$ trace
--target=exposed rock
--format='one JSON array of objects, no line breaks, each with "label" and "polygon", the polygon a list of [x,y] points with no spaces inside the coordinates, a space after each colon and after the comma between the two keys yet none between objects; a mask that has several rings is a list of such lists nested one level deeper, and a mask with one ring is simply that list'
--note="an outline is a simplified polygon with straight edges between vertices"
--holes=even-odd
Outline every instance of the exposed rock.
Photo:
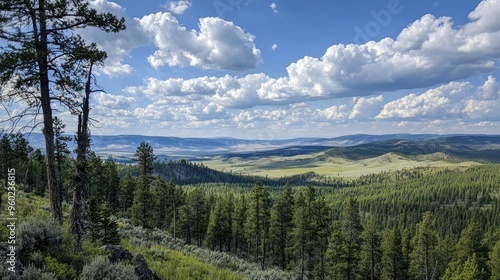
[{"label": "exposed rock", "polygon": [[108,258],[112,262],[120,262],[125,261],[130,263],[135,266],[135,274],[138,276],[139,280],[161,280],[161,278],[154,272],[150,270],[144,257],[140,254],[132,254],[127,250],[121,246],[117,245],[106,245],[100,248],[109,252]]}]

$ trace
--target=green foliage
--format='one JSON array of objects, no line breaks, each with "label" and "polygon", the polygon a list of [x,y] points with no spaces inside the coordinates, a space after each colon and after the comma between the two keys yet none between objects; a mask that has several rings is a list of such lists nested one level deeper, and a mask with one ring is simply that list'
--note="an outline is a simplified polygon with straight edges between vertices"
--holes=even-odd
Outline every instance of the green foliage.
[{"label": "green foliage", "polygon": [[215,203],[210,214],[209,222],[207,227],[206,240],[207,245],[214,250],[216,248],[220,251],[222,251],[224,247],[227,251],[231,251],[230,245],[232,240],[232,222],[233,206],[232,195],[227,198],[219,197]]},{"label": "green foliage", "polygon": [[136,185],[135,180],[130,174],[126,174],[120,181],[120,187],[118,193],[118,197],[120,210],[122,215],[125,216],[129,216],[128,214],[128,210],[133,204],[134,199],[135,185]]},{"label": "green foliage", "polygon": [[152,198],[151,186],[150,188],[149,179],[144,175],[142,175],[138,178],[135,190],[133,203],[131,208],[132,218],[132,224],[142,226],[148,228],[152,228],[154,224],[153,217],[153,213],[149,203]]},{"label": "green foliage", "polygon": [[432,215],[429,211],[424,214],[421,222],[417,224],[415,235],[411,241],[412,249],[410,256],[410,272],[415,278],[430,279],[433,274],[433,269],[436,263],[438,238],[437,232],[436,232]]},{"label": "green foliage", "polygon": [[46,222],[42,220],[33,220],[25,220],[19,224],[18,235],[17,234],[18,242],[18,247],[20,259],[23,263],[28,264],[30,263],[30,256],[35,252],[51,252],[55,253],[58,251],[62,241],[63,235],[62,227],[58,224],[53,222]]},{"label": "green foliage", "polygon": [[22,280],[54,280],[59,279],[53,273],[45,272],[41,269],[33,267],[28,267],[28,268],[24,270],[23,274],[17,279]]},{"label": "green foliage", "polygon": [[157,273],[162,279],[176,279],[180,280],[189,279],[205,279],[209,280],[213,279],[228,280],[232,280],[243,279],[243,276],[240,274],[221,269],[192,257],[186,255],[178,251],[170,250],[164,246],[158,245],[154,245],[149,248],[137,248],[125,243],[125,247],[135,253],[139,253],[143,255],[147,261],[150,269]]},{"label": "green foliage", "polygon": [[347,243],[348,242],[347,237],[342,230],[341,225],[337,220],[332,223],[332,231],[331,235],[329,239],[328,248],[326,253],[327,271],[326,270],[327,276],[331,279],[348,279],[347,271],[349,267],[349,262],[348,255],[349,255]]},{"label": "green foliage", "polygon": [[140,144],[137,148],[135,155],[134,153],[135,158],[133,158],[133,161],[137,162],[139,167],[140,173],[141,175],[145,176],[150,180],[153,173],[153,165],[156,158],[154,155],[152,146],[144,141],[140,143]]},{"label": "green foliage", "polygon": [[286,249],[291,246],[291,234],[293,226],[292,219],[293,221],[294,205],[294,198],[291,184],[287,183],[283,191],[278,196],[271,209],[270,234],[270,240],[275,246],[275,252],[273,257],[274,263],[279,265],[284,270],[288,261]]},{"label": "green foliage", "polygon": [[78,278],[78,274],[76,269],[70,264],[65,263],[61,263],[55,258],[49,256],[44,258],[44,263],[46,271],[53,273],[59,280],[71,280],[76,279]]},{"label": "green foliage", "polygon": [[441,279],[444,280],[472,280],[487,279],[484,277],[485,271],[480,269],[475,253],[474,254],[470,256],[464,261],[458,260],[450,263],[444,275]]},{"label": "green foliage", "polygon": [[[169,255],[178,256],[175,251],[179,252],[188,257],[192,260],[194,258],[217,268],[234,271],[245,275],[245,279],[276,279],[291,280],[296,278],[293,274],[270,268],[262,271],[260,265],[224,252],[213,251],[205,248],[187,244],[178,239],[176,240],[171,236],[162,231],[157,230],[153,231],[137,227],[126,226],[120,229],[120,234],[126,241],[121,244],[132,252],[137,252],[143,254],[150,264],[149,255],[153,254],[155,258],[159,258],[159,268],[155,265],[151,265],[150,268],[161,275],[169,272],[161,272],[161,268],[166,266],[170,260],[175,261],[175,257],[167,260],[163,260],[162,253],[156,254],[152,251],[145,248],[155,248],[159,251],[169,249],[174,251],[166,252],[165,255]],[[191,268],[196,270],[196,267]],[[129,247],[134,246],[135,248]]]},{"label": "green foliage", "polygon": [[403,271],[405,266],[402,247],[402,238],[400,229],[398,227],[394,227],[391,229],[386,230],[383,236],[381,247],[382,253],[382,270],[381,279],[386,280],[402,280],[407,279],[403,273]]},{"label": "green foliage", "polygon": [[489,260],[488,262],[489,268],[491,272],[491,280],[500,280],[500,240],[498,240],[492,249],[489,254]]},{"label": "green foliage", "polygon": [[249,203],[247,211],[247,218],[244,226],[245,230],[246,238],[254,255],[254,260],[261,263],[262,269],[264,269],[266,259],[267,239],[269,227],[271,203],[268,190],[258,181],[252,189]]},{"label": "green foliage", "polygon": [[112,244],[114,245],[119,244],[120,240],[118,233],[118,225],[116,221],[111,217],[111,209],[107,203],[97,204],[95,200],[91,199],[89,202],[90,214],[89,221],[90,223],[87,232],[89,232],[92,241],[103,245]]},{"label": "green foliage", "polygon": [[108,280],[114,280],[118,279],[123,280],[137,280],[138,278],[135,273],[135,270],[133,266],[120,263],[111,263],[107,257],[102,256],[98,256],[89,264],[83,267],[80,279],[83,280],[93,280],[97,279]]},{"label": "green foliage", "polygon": [[359,263],[361,274],[367,276],[366,279],[380,279],[381,269],[381,257],[382,253],[381,248],[381,239],[380,232],[377,225],[374,217],[371,217],[368,221],[361,235],[362,242],[360,263]]}]

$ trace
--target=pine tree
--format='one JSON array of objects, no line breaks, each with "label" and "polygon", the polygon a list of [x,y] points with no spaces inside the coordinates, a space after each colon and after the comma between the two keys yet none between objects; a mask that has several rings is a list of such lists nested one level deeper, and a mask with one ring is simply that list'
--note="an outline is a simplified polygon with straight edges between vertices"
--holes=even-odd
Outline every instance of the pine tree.
[{"label": "pine tree", "polygon": [[489,254],[489,259],[488,264],[491,274],[491,280],[500,280],[500,240],[498,240],[492,249]]},{"label": "pine tree", "polygon": [[207,229],[209,215],[209,211],[207,201],[205,194],[202,189],[197,188],[187,195],[187,196],[185,205],[181,207],[180,212],[180,227],[188,244],[191,244],[194,240],[196,245],[201,247],[203,243]]},{"label": "pine tree", "polygon": [[131,208],[132,218],[132,223],[137,226],[141,226],[145,228],[153,228],[154,224],[153,217],[153,212],[149,203],[152,197],[152,193],[150,189],[150,180],[146,176],[142,175],[137,180],[135,191],[133,203]]},{"label": "pine tree", "polygon": [[296,267],[299,267],[300,271],[299,279],[304,279],[305,275],[306,265],[306,257],[308,242],[308,238],[311,231],[311,226],[307,218],[307,208],[306,199],[303,192],[298,192],[296,195],[293,218],[293,228],[291,233],[292,245],[290,249],[291,253],[295,256],[296,263]]},{"label": "pine tree", "polygon": [[[57,184],[52,103],[56,100],[62,105],[71,110],[78,106],[79,93],[83,88],[82,81],[87,69],[81,65],[87,59],[82,57],[81,52],[91,47],[82,38],[76,34],[78,29],[88,27],[95,27],[107,32],[117,32],[125,28],[124,19],[119,20],[110,13],[100,13],[91,7],[88,1],[37,1],[5,0],[0,3],[0,32],[3,41],[1,50],[0,69],[0,86],[13,85],[12,90],[0,96],[1,101],[14,100],[21,97],[29,107],[20,114],[14,116],[12,121],[16,123],[19,119],[41,111],[43,115],[43,132],[45,139],[45,146],[47,174],[47,182],[51,204],[52,218],[62,224],[63,216],[60,195],[57,191]],[[97,54],[99,52],[87,51],[87,53]]]},{"label": "pine tree", "polygon": [[332,223],[332,233],[330,237],[328,248],[326,254],[326,261],[328,269],[326,274],[332,279],[344,279],[349,280],[358,279],[360,275],[358,266],[360,258],[361,242],[362,244],[361,234],[363,228],[360,222],[359,209],[358,203],[354,198],[349,198],[345,205],[341,215],[341,222],[336,221]]},{"label": "pine tree", "polygon": [[270,203],[269,193],[259,180],[252,189],[248,206],[247,217],[245,224],[245,229],[246,237],[251,246],[255,261],[261,263],[261,268],[264,269],[265,265],[267,250],[270,213],[271,201]]},{"label": "pine tree", "polygon": [[415,234],[415,227],[413,225],[406,227],[402,232],[402,237],[401,244],[403,256],[402,261],[402,275],[403,279],[409,279],[410,277],[410,262],[412,249],[411,242],[412,239]]},{"label": "pine tree", "polygon": [[102,186],[105,191],[104,198],[104,202],[108,204],[112,211],[115,213],[118,211],[119,204],[118,200],[120,181],[120,179],[115,161],[112,157],[108,157],[103,166],[104,172]]},{"label": "pine tree", "polygon": [[272,207],[271,211],[270,234],[271,243],[274,245],[275,257],[275,263],[279,265],[284,271],[288,262],[286,249],[290,246],[290,236],[293,226],[292,219],[293,221],[294,203],[293,192],[290,183],[287,183],[283,191],[278,196]]},{"label": "pine tree", "polygon": [[132,160],[138,163],[139,171],[140,169],[140,174],[144,176],[150,181],[153,179],[152,176],[154,168],[154,162],[156,158],[154,154],[153,149],[151,145],[143,141],[144,142],[141,142],[136,151],[134,155],[136,157],[132,158]]},{"label": "pine tree", "polygon": [[328,239],[330,235],[331,227],[330,209],[327,204],[323,196],[317,196],[316,200],[314,203],[313,231],[315,240],[313,240],[313,247],[315,259],[315,264],[316,268],[315,277],[324,280],[326,276],[326,253],[328,246]]},{"label": "pine tree", "polygon": [[[481,228],[480,230],[479,223],[475,220],[471,220],[467,226],[467,227],[462,230],[460,237],[455,247],[455,252],[453,260],[463,264],[470,256],[475,255],[475,261],[477,262],[480,271],[485,271],[487,267],[487,249],[483,246],[481,241],[482,239]],[[482,279],[486,278],[486,276],[482,276]]]},{"label": "pine tree", "polygon": [[60,195],[61,202],[63,198],[67,196],[65,195],[69,191],[63,189],[63,180],[62,182],[63,174],[63,167],[64,163],[67,159],[70,153],[67,142],[71,140],[71,137],[62,135],[65,133],[64,129],[66,128],[66,124],[64,124],[60,118],[56,116],[53,121],[54,128],[55,150],[55,154],[56,174],[57,180],[56,180],[58,191],[57,191]]},{"label": "pine tree", "polygon": [[246,242],[244,226],[246,221],[247,204],[245,196],[241,196],[235,201],[235,205],[233,210],[232,221],[232,243],[233,243],[232,247],[234,252],[237,253],[239,248],[240,251],[246,250],[246,246],[247,242]]},{"label": "pine tree", "polygon": [[132,205],[133,203],[134,198],[135,186],[136,184],[134,178],[129,174],[131,173],[127,173],[120,182],[119,199],[120,208],[122,215],[126,215],[127,212]]},{"label": "pine tree", "polygon": [[445,272],[444,276],[440,279],[445,280],[474,280],[485,279],[484,276],[485,272],[480,270],[476,255],[475,253],[467,258],[465,262],[458,260],[451,263],[450,264]]},{"label": "pine tree", "polygon": [[360,269],[362,273],[364,279],[368,279],[372,280],[376,279],[380,279],[381,255],[382,255],[380,245],[381,247],[381,239],[376,222],[376,220],[373,216],[369,218],[364,230],[361,235],[362,243]]},{"label": "pine tree", "polygon": [[326,253],[327,273],[328,279],[348,279],[347,271],[348,267],[348,260],[347,258],[348,254],[347,237],[343,230],[339,221],[334,221],[331,226],[332,232],[328,244],[328,248]]},{"label": "pine tree", "polygon": [[118,225],[116,221],[111,218],[111,214],[112,208],[106,203],[101,206],[101,218],[100,225],[102,229],[102,233],[101,242],[103,244],[110,244],[115,245],[120,244],[120,237],[118,231]]},{"label": "pine tree", "polygon": [[346,258],[346,280],[357,279],[359,273],[358,269],[358,265],[360,258],[361,243],[362,243],[361,237],[361,233],[363,229],[360,221],[359,210],[359,205],[356,199],[350,197],[347,202],[343,210],[342,215],[342,223],[341,221],[342,230],[345,232],[347,253]]},{"label": "pine tree", "polygon": [[231,234],[230,229],[231,229],[228,217],[228,213],[226,207],[226,202],[223,197],[219,197],[211,211],[206,235],[206,241],[207,245],[213,250],[218,249],[221,253],[224,245],[226,245],[228,240],[231,240]]},{"label": "pine tree", "polygon": [[385,234],[384,234],[381,246],[382,250],[382,272],[381,279],[386,280],[405,280],[406,276],[404,272],[404,260],[402,248],[402,238],[400,230],[398,227],[394,227],[394,228],[386,230]]},{"label": "pine tree", "polygon": [[417,224],[415,235],[411,241],[412,249],[410,256],[410,273],[415,278],[426,280],[432,279],[435,272],[435,268],[437,265],[436,255],[437,255],[436,249],[438,242],[438,237],[435,229],[433,217],[429,211],[424,214],[421,222]]},{"label": "pine tree", "polygon": [[162,177],[158,176],[155,182],[154,187],[153,196],[155,199],[154,217],[155,221],[155,225],[157,228],[162,230],[168,228],[167,214],[169,207],[169,190],[165,181]]}]

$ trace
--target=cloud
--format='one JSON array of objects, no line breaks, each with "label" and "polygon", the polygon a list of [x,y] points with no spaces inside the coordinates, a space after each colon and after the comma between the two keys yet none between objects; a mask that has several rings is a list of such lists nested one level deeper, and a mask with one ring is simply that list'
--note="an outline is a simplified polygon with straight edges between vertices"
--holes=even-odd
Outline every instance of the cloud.
[{"label": "cloud", "polygon": [[469,82],[450,82],[452,83],[428,90],[422,94],[410,94],[404,97],[388,103],[384,107],[376,119],[405,119],[424,120],[461,117],[462,101],[473,93],[473,88]]},{"label": "cloud", "polygon": [[99,103],[97,104],[108,108],[117,109],[125,109],[129,107],[136,102],[136,98],[131,97],[127,97],[116,95],[105,93],[94,93],[93,95],[94,99]]},{"label": "cloud", "polygon": [[158,49],[154,54],[148,57],[149,63],[156,69],[163,66],[176,66],[185,67],[189,66],[204,69],[232,70],[241,71],[255,68],[262,60],[261,54],[260,50],[256,48],[254,41],[255,37],[232,23],[219,18],[201,18],[199,21],[199,31],[193,30],[189,31],[178,23],[177,19],[169,13],[157,13],[143,17],[140,21],[143,28],[153,36],[155,44]]},{"label": "cloud", "polygon": [[278,12],[276,2],[275,4],[274,2],[270,4],[270,8],[272,9],[273,13],[273,14],[277,14]]},{"label": "cloud", "polygon": [[182,0],[180,1],[171,1],[167,2],[166,7],[168,10],[169,11],[173,13],[178,15],[182,14],[192,6],[192,3],[189,1]]},{"label": "cloud", "polygon": [[500,86],[496,80],[493,76],[489,76],[487,81],[484,84],[484,85],[479,88],[477,95],[479,99],[484,100],[495,100],[500,98]]},{"label": "cloud", "polygon": [[100,68],[100,72],[111,77],[126,76],[135,72],[132,66],[124,62],[127,57],[131,55],[132,50],[145,46],[154,46],[158,49],[148,57],[149,63],[155,68],[167,66],[194,67],[204,69],[231,70],[240,71],[256,68],[262,61],[261,53],[254,43],[255,37],[232,23],[218,18],[199,18],[199,31],[189,30],[182,26],[172,14],[181,14],[192,5],[190,1],[170,1],[166,5],[170,12],[159,13],[147,15],[139,19],[130,17],[126,14],[125,9],[116,3],[105,0],[95,0],[90,2],[92,7],[101,12],[110,12],[116,16],[125,18],[126,30],[116,33],[106,33],[91,27],[77,31],[87,40],[94,42],[103,50],[109,54],[104,67]]},{"label": "cloud", "polygon": [[[190,88],[196,88],[195,84],[200,81],[202,94],[206,93],[205,79],[211,80],[210,92],[218,94],[222,101],[236,93],[247,98],[236,98],[233,106],[244,107],[296,103],[314,100],[323,100],[347,97],[359,97],[405,89],[425,88],[471,77],[479,74],[493,71],[500,56],[500,32],[494,31],[500,28],[500,21],[490,20],[492,14],[487,8],[496,0],[484,0],[471,14],[471,22],[455,29],[450,18],[446,17],[436,18],[431,15],[425,15],[400,32],[396,39],[386,38],[377,42],[371,41],[364,44],[339,44],[329,47],[323,56],[318,58],[307,56],[292,63],[286,69],[288,75],[278,78],[272,78],[264,74],[252,74],[247,77],[229,77],[182,80],[182,83],[192,84]],[[148,59],[155,68],[163,65],[176,66],[192,66],[201,68],[230,69],[247,69],[255,66],[260,60],[260,51],[255,48],[252,35],[244,33],[241,28],[217,18],[200,19],[200,31],[185,31],[170,14],[159,14],[144,17],[141,21],[156,37],[156,43],[160,49]],[[171,94],[188,93],[181,88],[176,90],[166,87],[161,94]],[[260,78],[252,83],[244,83],[245,79],[253,79],[256,75]],[[166,84],[174,81],[167,80]]]},{"label": "cloud", "polygon": [[497,112],[500,107],[500,98],[499,85],[494,77],[489,76],[486,82],[482,86],[474,87],[470,82],[454,82],[428,90],[421,94],[417,94],[413,93],[393,101],[386,104],[376,118],[380,120],[408,120],[413,121],[455,119],[460,119],[466,122],[472,122],[490,120],[500,120],[500,117]]},{"label": "cloud", "polygon": [[349,116],[349,119],[361,120],[365,120],[372,119],[379,113],[382,108],[383,104],[382,104],[384,99],[382,95],[377,96],[369,98],[360,97],[362,98],[356,98],[356,102]]},{"label": "cloud", "polygon": [[274,52],[278,47],[278,45],[277,44],[273,44],[271,48]]},{"label": "cloud", "polygon": [[130,64],[124,63],[124,58],[130,55],[133,49],[149,44],[149,38],[145,33],[138,20],[130,17],[126,14],[124,8],[117,4],[106,0],[95,0],[90,2],[91,7],[100,12],[110,12],[119,18],[124,17],[125,19],[126,29],[117,33],[107,33],[93,27],[78,30],[77,32],[90,42],[95,42],[99,48],[107,52],[108,56],[104,66],[98,70],[102,73],[111,77],[126,76],[131,74],[135,71]]}]

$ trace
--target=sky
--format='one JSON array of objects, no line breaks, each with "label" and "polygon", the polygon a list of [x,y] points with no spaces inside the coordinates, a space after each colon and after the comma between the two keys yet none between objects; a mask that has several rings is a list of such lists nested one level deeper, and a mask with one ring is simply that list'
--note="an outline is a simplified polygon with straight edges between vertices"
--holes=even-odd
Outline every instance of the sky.
[{"label": "sky", "polygon": [[[117,1],[95,0],[90,3],[96,10],[111,12],[126,19],[127,30],[113,35],[89,28],[78,32],[87,40],[94,42],[109,54],[105,65],[97,70],[98,82],[106,92],[93,94],[91,116],[95,120],[94,135],[111,135],[126,134],[189,137],[230,137],[267,140],[300,137],[331,137],[353,134],[427,133],[446,134],[465,133],[500,134],[500,20],[500,0],[453,0],[443,1],[413,0],[354,0],[350,1],[322,0],[299,1],[295,0],[184,0],[180,1],[132,0]],[[67,124],[70,131],[75,127],[75,117],[63,111],[60,116]]]}]

